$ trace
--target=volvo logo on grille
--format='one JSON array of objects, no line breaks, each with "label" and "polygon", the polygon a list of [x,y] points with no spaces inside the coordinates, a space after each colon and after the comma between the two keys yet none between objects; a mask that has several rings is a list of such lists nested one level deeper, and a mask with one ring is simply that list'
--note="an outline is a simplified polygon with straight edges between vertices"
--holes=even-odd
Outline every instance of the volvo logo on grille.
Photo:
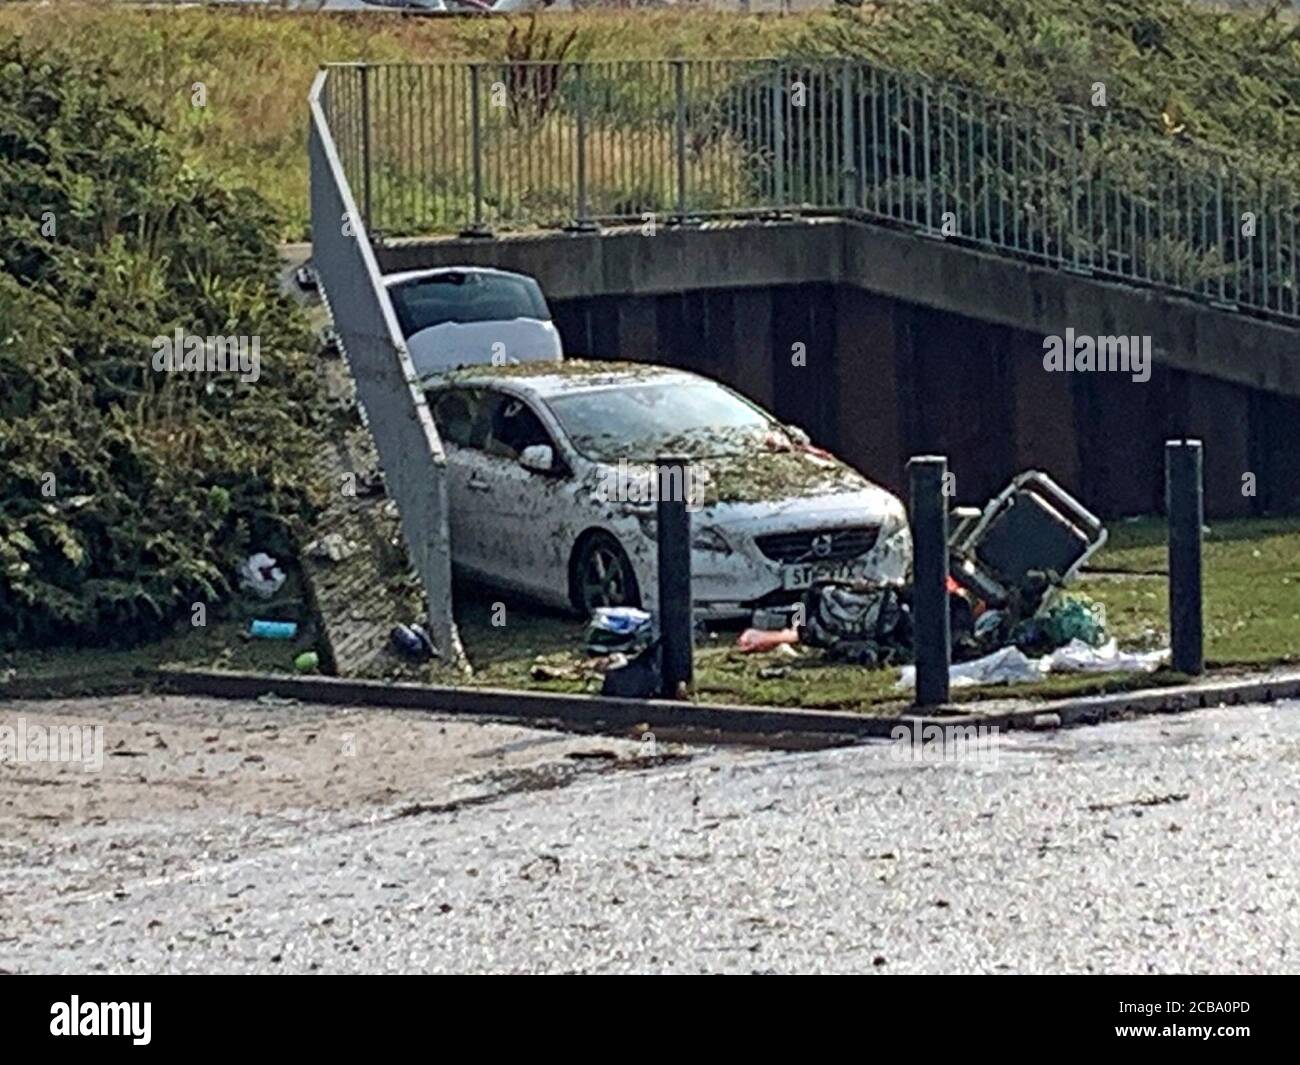
[{"label": "volvo logo on grille", "polygon": [[814,557],[823,558],[831,554],[833,547],[833,536],[829,533],[825,533],[814,536],[810,541],[811,552]]}]

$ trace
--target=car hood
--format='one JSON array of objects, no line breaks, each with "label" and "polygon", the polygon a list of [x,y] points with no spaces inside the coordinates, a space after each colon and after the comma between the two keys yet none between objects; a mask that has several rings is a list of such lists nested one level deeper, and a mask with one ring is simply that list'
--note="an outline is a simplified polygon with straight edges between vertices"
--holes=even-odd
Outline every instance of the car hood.
[{"label": "car hood", "polygon": [[560,338],[552,322],[522,318],[513,320],[464,323],[446,322],[417,331],[405,340],[418,377],[424,377],[468,365],[500,365],[505,363],[559,360],[563,356]]},{"label": "car hood", "polygon": [[[882,523],[891,517],[899,524],[906,523],[902,504],[894,495],[820,449],[799,445],[776,449],[757,447],[725,456],[690,459],[693,521],[759,533],[773,529],[804,527]],[[650,466],[641,466],[640,478],[645,484],[634,491],[639,499],[649,500]]]}]

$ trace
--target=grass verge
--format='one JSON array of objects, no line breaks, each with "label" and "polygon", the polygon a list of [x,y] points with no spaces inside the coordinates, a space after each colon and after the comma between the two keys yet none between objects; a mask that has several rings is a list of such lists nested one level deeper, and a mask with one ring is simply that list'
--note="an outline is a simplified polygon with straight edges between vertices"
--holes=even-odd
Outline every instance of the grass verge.
[{"label": "grass verge", "polygon": [[[1214,525],[1205,538],[1207,659],[1212,670],[1224,674],[1300,662],[1300,518],[1225,521]],[[63,689],[77,676],[85,676],[88,691],[164,664],[272,672],[290,671],[295,655],[313,646],[314,632],[305,624],[297,642],[247,641],[242,635],[252,614],[267,614],[269,607],[244,604],[238,614],[200,629],[184,627],[167,639],[128,650],[47,650],[15,652],[0,656],[0,676],[29,688],[45,679]],[[896,713],[908,705],[908,696],[894,688],[898,670],[824,664],[810,651],[793,660],[771,654],[743,656],[734,647],[735,633],[723,630],[696,650],[697,697],[702,701],[850,710],[878,714]],[[599,691],[600,677],[580,651],[583,622],[506,599],[503,625],[493,625],[497,597],[487,592],[462,588],[457,609],[462,638],[475,669],[473,685],[578,693]],[[1164,523],[1160,518],[1115,523],[1109,543],[1075,587],[1104,605],[1110,630],[1126,648],[1167,645]],[[963,689],[953,693],[958,701],[1097,694],[1182,683],[1186,678],[1169,670],[1157,673],[1053,677],[1043,683]]]}]

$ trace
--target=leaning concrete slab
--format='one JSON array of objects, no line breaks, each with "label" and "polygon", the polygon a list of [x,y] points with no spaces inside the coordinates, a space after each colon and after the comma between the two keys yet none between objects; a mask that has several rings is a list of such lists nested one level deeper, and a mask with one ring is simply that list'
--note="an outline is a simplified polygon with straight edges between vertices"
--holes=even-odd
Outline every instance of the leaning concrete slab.
[{"label": "leaning concrete slab", "polygon": [[341,345],[350,366],[365,419],[379,455],[388,494],[398,503],[404,539],[428,599],[428,622],[433,639],[446,661],[465,662],[453,616],[446,471],[446,458],[386,293],[382,288],[378,264],[341,165],[326,117],[326,82],[323,72],[314,84],[310,100],[311,125],[309,141],[313,263]]}]

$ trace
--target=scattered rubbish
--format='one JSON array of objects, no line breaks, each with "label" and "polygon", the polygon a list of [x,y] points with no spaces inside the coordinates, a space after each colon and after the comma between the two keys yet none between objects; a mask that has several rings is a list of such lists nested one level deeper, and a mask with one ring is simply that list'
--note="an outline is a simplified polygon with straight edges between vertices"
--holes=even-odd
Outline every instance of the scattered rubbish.
[{"label": "scattered rubbish", "polygon": [[601,689],[601,695],[629,698],[644,698],[658,695],[661,683],[661,670],[660,666],[661,648],[660,641],[656,639],[623,666],[609,669],[605,674]]},{"label": "scattered rubbish", "polygon": [[1169,660],[1169,649],[1160,649],[1143,652],[1127,652],[1118,650],[1116,639],[1112,638],[1098,648],[1076,638],[1044,658],[1048,665],[1047,671],[1057,673],[1080,672],[1154,672]]},{"label": "scattered rubbish", "polygon": [[319,667],[319,657],[317,652],[311,651],[300,653],[294,660],[294,666],[297,671],[303,673],[311,673],[317,671]]},{"label": "scattered rubbish", "polygon": [[286,578],[284,573],[279,567],[275,558],[263,552],[259,552],[249,556],[238,568],[237,573],[240,587],[263,599],[269,599],[282,587]]},{"label": "scattered rubbish", "polygon": [[800,642],[808,646],[822,649],[829,660],[872,666],[898,661],[910,655],[911,629],[909,612],[903,598],[904,587],[898,582],[819,583],[810,589],[804,599],[805,624],[799,629]]},{"label": "scattered rubbish", "polygon": [[558,666],[542,663],[535,663],[530,667],[529,674],[530,678],[535,681],[580,680],[584,678],[584,673],[577,666]]},{"label": "scattered rubbish", "polygon": [[[952,577],[975,597],[993,607],[1005,606],[1030,585],[1035,574],[1046,576],[1044,587],[1067,585],[1086,561],[1105,544],[1108,534],[1100,521],[1045,473],[1028,471],[1015,477],[1009,486],[982,508],[958,508],[954,513],[958,520],[949,538]],[[1021,604],[1020,617],[1036,612],[1036,604]]]},{"label": "scattered rubbish", "polygon": [[318,287],[318,280],[315,271],[311,266],[304,265],[297,268],[294,273],[294,279],[299,288],[305,291],[315,291]]},{"label": "scattered rubbish", "polygon": [[255,638],[264,639],[290,640],[296,637],[298,630],[297,622],[290,622],[255,619],[250,622],[249,635]]},{"label": "scattered rubbish", "polygon": [[652,637],[652,615],[641,609],[629,607],[600,607],[593,610],[585,632],[583,648],[588,654],[601,655],[615,652],[634,653],[647,645]]},{"label": "scattered rubbish", "polygon": [[609,655],[598,657],[589,661],[587,665],[591,668],[601,673],[627,665],[629,660],[626,654],[616,652]]},{"label": "scattered rubbish", "polygon": [[1059,714],[1051,712],[1045,713],[1036,714],[1032,720],[1031,727],[1036,730],[1049,730],[1061,727],[1061,720]]},{"label": "scattered rubbish", "polygon": [[799,642],[799,632],[793,628],[772,631],[753,628],[748,628],[741,633],[737,639],[737,646],[740,651],[747,654],[773,651],[783,645],[791,645]]},{"label": "scattered rubbish", "polygon": [[355,554],[359,546],[354,542],[348,540],[338,533],[330,533],[313,541],[306,546],[305,553],[312,558],[337,562],[345,560]]},{"label": "scattered rubbish", "polygon": [[319,338],[321,346],[320,354],[333,356],[338,354],[341,349],[340,340],[336,331],[331,327],[327,327],[322,330]]},{"label": "scattered rubbish", "polygon": [[[952,665],[949,672],[951,688],[955,688],[986,684],[1008,684],[1034,682],[1054,673],[1153,672],[1169,659],[1168,649],[1145,652],[1123,652],[1118,649],[1116,640],[1112,639],[1100,647],[1094,647],[1078,639],[1070,641],[1067,645],[1037,659],[1028,657],[1016,646],[1009,646],[977,659]],[[915,687],[915,666],[909,665],[902,667],[896,689],[909,689]]]},{"label": "scattered rubbish", "polygon": [[416,661],[424,661],[436,655],[436,649],[426,630],[419,624],[406,625],[398,624],[390,631],[390,641],[401,654]]},{"label": "scattered rubbish", "polygon": [[1000,630],[1007,618],[1006,612],[1001,610],[984,610],[974,622],[973,635],[977,641],[987,638]]},{"label": "scattered rubbish", "polygon": [[[1024,683],[1042,679],[1042,673],[1037,662],[1029,658],[1015,646],[1009,646],[980,658],[949,666],[950,688],[970,687],[975,685]],[[907,665],[902,667],[896,688],[909,689],[915,687],[915,665]]]},{"label": "scattered rubbish", "polygon": [[1104,615],[1101,606],[1084,596],[1066,595],[1038,614],[1019,623],[1012,632],[1011,638],[1021,649],[1031,653],[1049,651],[1077,640],[1095,648],[1105,641]]}]

